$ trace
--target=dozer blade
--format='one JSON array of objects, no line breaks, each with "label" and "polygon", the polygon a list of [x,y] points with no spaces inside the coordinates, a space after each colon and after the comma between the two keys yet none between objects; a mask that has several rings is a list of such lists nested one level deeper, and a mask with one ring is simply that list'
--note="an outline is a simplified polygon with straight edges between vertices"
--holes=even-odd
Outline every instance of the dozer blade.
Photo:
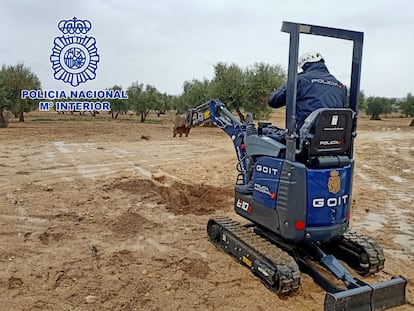
[{"label": "dozer blade", "polygon": [[333,293],[327,293],[325,297],[324,308],[325,311],[378,311],[383,310],[404,304],[406,302],[405,291],[407,283],[407,280],[401,277],[397,277],[390,280],[374,284],[351,289],[332,294]]},{"label": "dozer blade", "polygon": [[346,311],[350,310],[355,311],[371,311],[371,298],[372,288],[368,286],[361,287],[339,292],[334,294],[328,292],[325,297],[324,308],[325,311]]},{"label": "dozer blade", "polygon": [[405,278],[401,277],[397,277],[388,281],[377,283],[372,285],[373,290],[372,299],[372,310],[383,310],[404,304],[405,304],[406,300],[405,293],[407,282]]}]

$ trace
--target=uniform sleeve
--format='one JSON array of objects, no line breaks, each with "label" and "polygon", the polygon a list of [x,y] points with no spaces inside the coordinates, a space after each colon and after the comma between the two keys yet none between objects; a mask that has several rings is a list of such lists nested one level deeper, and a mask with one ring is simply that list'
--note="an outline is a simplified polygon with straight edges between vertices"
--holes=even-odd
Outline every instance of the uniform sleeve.
[{"label": "uniform sleeve", "polygon": [[343,90],[344,88],[343,92],[344,96],[343,94],[344,99],[343,101],[344,103],[344,107],[346,104],[346,102],[348,91],[347,87],[344,85],[343,86]]},{"label": "uniform sleeve", "polygon": [[273,92],[269,98],[269,99],[268,103],[270,107],[277,108],[284,106],[286,103],[286,95],[287,85],[285,84],[280,87],[280,88]]}]

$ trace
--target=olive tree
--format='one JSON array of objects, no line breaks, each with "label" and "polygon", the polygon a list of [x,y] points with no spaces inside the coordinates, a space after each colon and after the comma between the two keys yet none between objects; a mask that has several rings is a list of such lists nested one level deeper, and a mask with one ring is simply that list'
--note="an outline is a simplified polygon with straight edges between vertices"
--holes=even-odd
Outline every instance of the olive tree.
[{"label": "olive tree", "polygon": [[[25,89],[27,90],[32,89],[40,89],[41,85],[40,81],[36,74],[33,73],[30,68],[26,67],[21,62],[16,65],[8,65],[10,66],[3,65],[0,73],[1,79],[2,96],[7,99],[3,103],[9,102],[7,108],[9,109],[18,117],[20,122],[24,122],[24,112],[28,112],[36,108],[36,101],[27,98],[22,100],[21,95],[21,91]],[[3,106],[1,113],[5,108],[4,103]]]}]

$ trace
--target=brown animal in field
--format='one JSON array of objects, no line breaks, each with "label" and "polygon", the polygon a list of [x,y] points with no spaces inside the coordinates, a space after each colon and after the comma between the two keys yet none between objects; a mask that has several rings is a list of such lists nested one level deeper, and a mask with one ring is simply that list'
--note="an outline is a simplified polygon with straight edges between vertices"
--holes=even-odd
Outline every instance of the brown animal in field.
[{"label": "brown animal in field", "polygon": [[189,133],[191,128],[190,127],[186,125],[186,121],[185,116],[181,115],[177,115],[177,116],[174,123],[173,132],[173,137],[177,137],[176,136],[178,133],[181,138],[183,133],[184,135],[185,133],[185,137],[188,137]]}]

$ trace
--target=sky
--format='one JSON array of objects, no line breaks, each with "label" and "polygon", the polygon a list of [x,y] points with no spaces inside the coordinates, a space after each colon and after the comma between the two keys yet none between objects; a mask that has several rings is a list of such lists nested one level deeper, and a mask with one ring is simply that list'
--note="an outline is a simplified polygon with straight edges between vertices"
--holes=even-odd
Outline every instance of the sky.
[{"label": "sky", "polygon": [[[55,38],[62,35],[57,26],[60,20],[68,20],[74,17],[90,20],[92,27],[87,36],[94,37],[100,58],[95,79],[82,84],[77,88],[87,90],[104,89],[117,84],[125,89],[134,82],[153,85],[160,91],[172,94],[181,94],[184,80],[213,78],[213,65],[219,62],[235,63],[243,67],[252,66],[256,61],[279,65],[287,70],[288,62],[289,34],[279,31],[283,21],[310,24],[364,32],[364,39],[361,84],[366,96],[405,97],[408,92],[414,92],[412,77],[414,66],[414,0],[343,1],[309,0],[248,0],[69,0],[36,0],[2,0],[0,4],[0,64],[12,65],[22,62],[38,75],[44,89],[74,89],[66,83],[55,79],[50,59]],[[321,52],[331,73],[348,86],[350,77],[352,45],[350,41],[306,35],[300,35],[300,53],[315,51]]]}]

